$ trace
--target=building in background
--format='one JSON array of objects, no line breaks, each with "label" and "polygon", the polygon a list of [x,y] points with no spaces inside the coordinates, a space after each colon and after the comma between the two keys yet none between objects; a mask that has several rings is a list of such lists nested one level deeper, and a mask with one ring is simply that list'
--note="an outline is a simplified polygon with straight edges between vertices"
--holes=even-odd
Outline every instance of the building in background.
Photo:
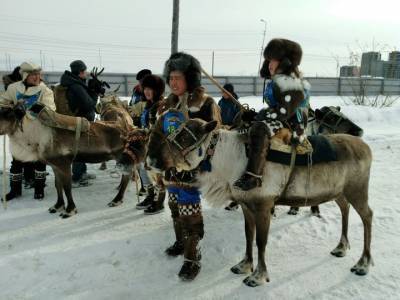
[{"label": "building in background", "polygon": [[341,66],[340,69],[340,77],[359,77],[360,75],[360,68],[359,66],[355,66],[347,65],[345,66]]},{"label": "building in background", "polygon": [[390,53],[389,52],[388,64],[387,69],[385,75],[386,78],[396,78],[396,79],[400,78],[400,51],[394,51]]},{"label": "building in background", "polygon": [[394,51],[389,53],[389,57],[388,61],[381,60],[381,54],[378,52],[367,52],[362,54],[360,73],[361,76],[382,77],[387,78],[391,78],[400,79],[400,51]]}]

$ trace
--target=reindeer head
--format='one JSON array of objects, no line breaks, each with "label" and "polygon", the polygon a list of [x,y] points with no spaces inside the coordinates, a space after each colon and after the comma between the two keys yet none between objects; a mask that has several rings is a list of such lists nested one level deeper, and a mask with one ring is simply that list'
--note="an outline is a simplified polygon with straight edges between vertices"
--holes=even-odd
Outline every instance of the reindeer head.
[{"label": "reindeer head", "polygon": [[125,146],[121,157],[117,164],[120,169],[125,173],[130,173],[133,166],[139,163],[144,161],[146,154],[147,150],[148,134],[148,130],[140,129],[132,129],[127,135],[122,138],[125,142]]},{"label": "reindeer head", "polygon": [[353,122],[349,119],[340,111],[340,107],[329,106],[325,106],[320,109],[315,109],[315,118],[318,125],[318,134],[324,134],[345,133],[356,136],[363,136],[363,130]]},{"label": "reindeer head", "polygon": [[26,113],[23,104],[18,102],[16,105],[10,104],[0,104],[0,135],[8,134],[12,134],[17,129],[18,125],[22,120]]},{"label": "reindeer head", "polygon": [[90,73],[91,78],[92,77],[88,82],[88,89],[92,91],[98,95],[102,96],[105,94],[105,90],[106,88],[110,88],[110,85],[105,81],[100,80],[98,77],[99,76],[103,73],[104,69],[103,67],[99,72],[97,67],[94,67]]},{"label": "reindeer head", "polygon": [[151,132],[149,142],[147,156],[147,165],[158,170],[167,170],[172,167],[184,170],[190,170],[196,167],[205,156],[205,140],[210,132],[217,126],[217,121],[212,121],[208,123],[200,119],[194,119],[186,120],[179,111],[170,109],[163,114],[158,120]]}]

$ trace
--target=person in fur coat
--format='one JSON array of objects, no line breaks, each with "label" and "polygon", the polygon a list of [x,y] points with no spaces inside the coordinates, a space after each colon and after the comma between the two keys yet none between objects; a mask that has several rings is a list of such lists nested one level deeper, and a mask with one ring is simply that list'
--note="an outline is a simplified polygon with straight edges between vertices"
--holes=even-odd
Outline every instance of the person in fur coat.
[{"label": "person in fur coat", "polygon": [[[192,280],[197,276],[200,271],[201,265],[200,263],[201,255],[198,243],[204,237],[204,228],[201,204],[199,190],[192,185],[195,176],[189,172],[183,172],[179,173],[173,170],[170,172],[166,172],[165,178],[168,183],[167,187],[168,191],[168,203],[171,211],[176,238],[175,243],[166,249],[166,255],[173,256],[184,255],[184,262],[178,274],[181,279],[187,281]],[[174,107],[190,118],[200,118],[206,121],[216,120],[221,125],[221,119],[220,110],[213,98],[205,93],[205,89],[201,85],[201,66],[199,61],[191,55],[182,52],[178,52],[171,55],[165,64],[164,72],[164,76],[172,92],[165,101],[163,111]],[[163,128],[165,133],[169,132],[171,126],[179,126],[172,122],[170,126],[164,119],[167,128]],[[174,185],[174,182],[168,182],[169,178],[173,178],[174,181],[180,180],[179,184]]]},{"label": "person in fur coat", "polygon": [[[20,66],[19,72],[21,76],[20,80],[8,85],[5,93],[0,96],[0,102],[5,104],[9,103],[10,104],[16,105],[21,102],[25,110],[29,109],[36,103],[40,103],[54,110],[56,109],[53,92],[47,87],[41,79],[41,67],[33,63],[27,62],[23,62]],[[23,163],[17,160],[13,160],[10,170],[10,191],[6,196],[6,201],[8,201],[21,196],[22,191]],[[40,161],[34,162],[34,199],[44,199],[44,192],[46,176],[46,165]],[[26,116],[30,117],[28,113]]]},{"label": "person in fur coat", "polygon": [[291,143],[302,143],[305,137],[304,135],[307,122],[309,103],[308,104],[310,86],[302,77],[298,67],[301,61],[302,55],[302,50],[300,45],[296,42],[285,39],[274,39],[269,42],[264,51],[264,56],[265,60],[260,73],[262,77],[270,79],[264,92],[264,98],[268,104],[268,108],[261,110],[257,116],[249,131],[249,158],[246,171],[234,184],[235,188],[245,191],[258,187],[262,185],[261,179],[265,164],[266,157],[269,146],[269,140],[273,136],[282,128],[288,128],[292,133],[292,138]]}]

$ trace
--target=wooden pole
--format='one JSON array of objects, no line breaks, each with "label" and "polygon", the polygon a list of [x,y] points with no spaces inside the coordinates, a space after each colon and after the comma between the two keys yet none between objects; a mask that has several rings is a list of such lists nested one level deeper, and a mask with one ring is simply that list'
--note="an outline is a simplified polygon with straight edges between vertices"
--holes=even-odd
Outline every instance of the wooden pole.
[{"label": "wooden pole", "polygon": [[219,88],[221,92],[226,93],[231,99],[234,102],[243,110],[243,107],[241,103],[228,91],[217,81],[202,68],[201,70],[204,75],[209,79],[211,80],[211,82]]},{"label": "wooden pole", "polygon": [[7,187],[6,170],[6,135],[4,135],[3,144],[3,188],[2,197],[3,205],[4,209],[7,209],[6,192]]}]

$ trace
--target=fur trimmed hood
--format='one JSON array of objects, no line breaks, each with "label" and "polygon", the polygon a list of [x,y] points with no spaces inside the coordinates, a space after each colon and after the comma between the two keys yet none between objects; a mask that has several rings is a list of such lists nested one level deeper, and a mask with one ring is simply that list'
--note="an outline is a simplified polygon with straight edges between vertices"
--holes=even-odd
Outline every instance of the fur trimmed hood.
[{"label": "fur trimmed hood", "polygon": [[169,85],[170,73],[174,71],[179,71],[183,73],[187,84],[187,88],[190,93],[195,89],[201,86],[201,64],[196,58],[189,54],[183,52],[179,52],[171,55],[169,59],[166,61],[163,74],[167,82]]},{"label": "fur trimmed hood", "polygon": [[[205,88],[200,86],[195,89],[191,94],[187,93],[180,97],[173,94],[171,94],[165,99],[160,107],[160,111],[164,112],[165,111],[170,108],[175,108],[183,112],[187,112],[190,118],[199,118],[208,121],[214,120],[218,121],[218,124],[222,124],[220,109],[216,102],[212,97],[205,93]],[[185,102],[187,105],[185,108]]]},{"label": "fur trimmed hood", "polygon": [[209,95],[205,93],[205,88],[201,86],[196,88],[195,88],[192,93],[185,93],[183,96],[179,97],[173,94],[169,95],[166,100],[166,104],[168,108],[174,107],[178,109],[180,109],[182,104],[187,101],[187,109],[191,112],[196,112],[200,110],[204,103],[210,96]]},{"label": "fur trimmed hood", "polygon": [[310,90],[311,86],[308,81],[302,78],[299,78],[294,75],[296,74],[291,74],[290,76],[282,74],[277,74],[272,77],[272,79],[276,84],[279,88],[281,92],[294,91],[299,91]]},{"label": "fur trimmed hood", "polygon": [[154,102],[158,101],[163,98],[163,95],[165,91],[165,84],[164,80],[160,77],[156,75],[146,75],[142,80],[142,88],[144,91],[144,88],[148,88],[152,89],[154,94],[154,98],[153,100]]}]

